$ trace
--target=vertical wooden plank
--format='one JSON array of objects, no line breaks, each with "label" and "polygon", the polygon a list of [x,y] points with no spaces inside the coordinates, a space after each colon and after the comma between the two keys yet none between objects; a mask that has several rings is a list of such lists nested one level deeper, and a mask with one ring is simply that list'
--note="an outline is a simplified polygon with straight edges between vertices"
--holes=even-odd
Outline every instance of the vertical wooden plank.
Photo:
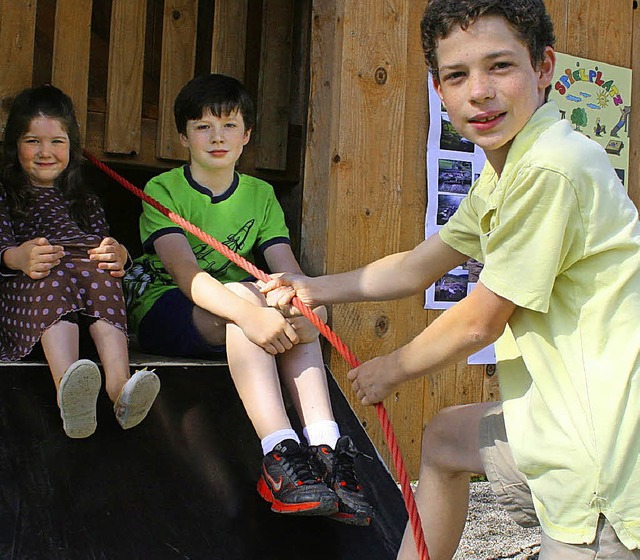
[{"label": "vertical wooden plank", "polygon": [[568,10],[567,19],[569,23],[567,50],[568,54],[579,56],[629,68],[631,64],[632,40],[633,6],[632,0],[606,0],[606,9],[604,0],[592,0],[588,2],[581,0],[567,0]]},{"label": "vertical wooden plank", "polygon": [[256,155],[255,168],[274,170],[286,170],[290,106],[292,29],[293,19],[293,0],[263,0],[263,20],[261,53],[257,107],[257,122],[255,143]]},{"label": "vertical wooden plank", "polygon": [[545,4],[553,22],[556,39],[555,50],[559,52],[565,53],[567,52],[568,36],[568,19],[567,0],[545,0]]},{"label": "vertical wooden plank", "polygon": [[211,65],[211,72],[224,74],[232,76],[243,82],[245,81],[245,67],[248,0],[216,0],[214,7]]},{"label": "vertical wooden plank", "polygon": [[322,1],[314,0],[312,4],[312,25],[311,30],[309,102],[304,172],[304,189],[301,231],[301,266],[306,273],[314,276],[325,274],[327,270],[327,235],[333,212],[331,180],[332,158],[335,152],[334,142],[339,122],[339,87],[341,76],[343,4],[341,0]]},{"label": "vertical wooden plank", "polygon": [[[340,120],[334,130],[335,142],[331,160],[331,215],[328,227],[327,272],[332,273],[356,268],[383,256],[416,245],[424,236],[425,188],[419,177],[425,174],[423,156],[425,147],[415,147],[426,134],[426,100],[423,83],[417,86],[417,97],[410,98],[409,84],[415,85],[426,78],[420,53],[418,27],[410,25],[419,4],[400,0],[382,3],[371,0],[363,3],[349,0],[344,3],[342,18],[342,50],[339,88]],[[419,333],[424,324],[421,298],[410,300],[336,306],[333,311],[333,326],[362,361],[391,352]],[[421,434],[424,379],[401,386],[385,403],[404,456],[412,474],[417,474]],[[354,406],[360,419],[377,428],[371,434],[383,456],[389,458],[372,409]],[[346,375],[349,368],[343,364],[332,366],[332,370],[354,400]]]},{"label": "vertical wooden plank", "polygon": [[109,69],[107,85],[107,110],[105,126],[105,139],[104,148],[106,152],[127,154],[140,153],[143,70],[147,5],[145,0],[113,0],[111,17],[109,53]]},{"label": "vertical wooden plank", "polygon": [[[403,157],[402,175],[400,179],[401,193],[401,223],[396,225],[399,234],[397,251],[412,249],[424,239],[424,224],[426,209],[426,150],[428,127],[428,109],[427,70],[421,43],[420,23],[424,9],[424,3],[408,1],[406,8],[406,69],[404,81],[405,96],[404,105],[404,131],[402,143]],[[396,429],[407,468],[412,478],[417,478],[419,473],[422,434],[424,425],[424,400],[429,387],[428,379],[420,378],[405,385],[402,389],[403,403],[394,403],[389,413]],[[424,307],[424,294],[397,301],[395,324],[395,346],[399,347],[407,343],[427,326],[428,314]]]},{"label": "vertical wooden plank", "polygon": [[156,154],[158,158],[185,160],[189,157],[187,150],[181,146],[178,135],[175,129],[173,114],[173,104],[179,91],[194,76],[198,0],[165,0],[163,16],[163,29],[158,129],[157,146]]},{"label": "vertical wooden plank", "polygon": [[70,96],[74,104],[80,127],[81,137],[84,141],[86,129],[90,42],[91,38],[91,26],[92,0],[57,0],[56,8],[52,72],[52,84],[61,89]]},{"label": "vertical wooden plank", "polygon": [[1,0],[0,5],[0,69],[0,129],[3,133],[10,102],[19,91],[32,85],[33,55],[35,31],[36,5],[36,0]]},{"label": "vertical wooden plank", "polygon": [[631,66],[633,74],[632,77],[632,115],[636,116],[631,118],[629,131],[630,153],[629,169],[633,170],[629,175],[628,188],[629,194],[637,207],[640,207],[640,118],[637,117],[640,112],[640,8],[637,1],[633,3],[632,56]]}]

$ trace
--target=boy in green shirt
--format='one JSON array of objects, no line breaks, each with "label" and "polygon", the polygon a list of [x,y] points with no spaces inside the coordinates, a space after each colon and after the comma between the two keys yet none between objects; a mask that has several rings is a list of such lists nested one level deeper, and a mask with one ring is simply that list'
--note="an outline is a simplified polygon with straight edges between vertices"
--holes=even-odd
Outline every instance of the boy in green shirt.
[{"label": "boy in green shirt", "polygon": [[[131,323],[143,348],[157,354],[201,357],[225,350],[233,381],[261,442],[264,454],[263,467],[257,490],[276,512],[305,515],[327,515],[349,524],[368,525],[373,510],[363,496],[354,471],[355,448],[349,436],[341,436],[332,411],[317,330],[303,317],[286,315],[272,307],[256,286],[253,277],[146,203],[139,223],[144,253],[125,278]],[[231,77],[215,74],[196,77],[184,86],[174,102],[175,120],[182,144],[190,151],[190,164],[159,175],[147,184],[144,192],[251,262],[255,251],[261,251],[271,271],[302,272],[291,250],[285,219],[272,187],[264,181],[236,172],[235,165],[250,137],[254,122],[253,102],[240,82]],[[281,389],[281,377],[298,412],[309,446],[302,445],[287,416]],[[322,306],[315,311],[326,314]]]},{"label": "boy in green shirt", "polygon": [[[435,86],[458,133],[484,149],[488,163],[456,213],[441,230],[411,251],[388,256],[353,272],[316,278],[286,275],[263,288],[279,287],[281,306],[292,296],[281,291],[287,283],[307,305],[397,298],[420,292],[448,271],[472,257],[485,264],[476,288],[463,300],[446,311],[412,341],[388,355],[368,361],[348,374],[362,404],[379,403],[405,381],[437,372],[496,341],[502,402],[451,407],[440,412],[425,430],[417,500],[432,560],[452,559],[467,517],[469,473],[486,473],[500,500],[521,525],[542,525],[541,560],[613,558],[620,560],[640,558],[640,320],[640,230],[637,213],[602,148],[573,129],[547,97],[555,65],[553,28],[542,0],[431,0],[422,21],[423,46]],[[398,558],[417,558],[410,529],[406,533]]]}]

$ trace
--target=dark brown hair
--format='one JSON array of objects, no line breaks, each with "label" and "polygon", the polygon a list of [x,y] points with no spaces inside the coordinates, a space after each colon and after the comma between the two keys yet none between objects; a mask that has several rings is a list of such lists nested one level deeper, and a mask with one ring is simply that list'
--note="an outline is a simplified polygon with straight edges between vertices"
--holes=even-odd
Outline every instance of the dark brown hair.
[{"label": "dark brown hair", "polygon": [[481,16],[498,15],[506,19],[529,50],[532,65],[536,67],[543,61],[545,48],[549,46],[553,47],[555,40],[553,25],[542,0],[430,0],[425,10],[421,24],[422,44],[427,64],[435,80],[439,81],[437,53],[438,42],[449,35],[457,26],[465,30]]}]

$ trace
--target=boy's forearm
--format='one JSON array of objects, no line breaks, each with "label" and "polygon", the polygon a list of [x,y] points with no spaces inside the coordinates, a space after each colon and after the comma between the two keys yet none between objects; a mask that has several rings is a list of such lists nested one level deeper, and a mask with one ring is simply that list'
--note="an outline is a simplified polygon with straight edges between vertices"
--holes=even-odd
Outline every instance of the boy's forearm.
[{"label": "boy's forearm", "polygon": [[471,355],[496,341],[503,332],[515,306],[509,301],[499,297],[481,286],[484,294],[478,293],[473,297],[475,290],[466,298],[446,311],[409,343],[395,351],[399,370],[390,373],[400,383],[426,375],[438,372],[467,358]]},{"label": "boy's forearm", "polygon": [[359,269],[344,273],[314,278],[309,282],[309,289],[315,301],[326,304],[362,301],[379,301],[403,298],[420,292],[433,283],[448,271],[466,261],[468,257],[456,251],[441,241],[438,235],[434,235],[412,250],[386,256]]},{"label": "boy's forearm", "polygon": [[230,322],[237,323],[239,318],[255,309],[253,304],[224,287],[225,286],[205,272],[201,271],[195,275],[189,283],[188,287],[178,285],[190,298],[197,306],[217,316]]}]

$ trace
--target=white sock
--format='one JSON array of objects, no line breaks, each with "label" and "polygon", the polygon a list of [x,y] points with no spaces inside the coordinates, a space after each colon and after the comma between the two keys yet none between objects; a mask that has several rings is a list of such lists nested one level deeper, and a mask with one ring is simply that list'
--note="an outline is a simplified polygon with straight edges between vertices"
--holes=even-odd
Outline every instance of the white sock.
[{"label": "white sock", "polygon": [[282,429],[284,430],[279,430],[268,435],[260,441],[261,443],[264,455],[270,453],[277,444],[287,439],[291,439],[299,443],[300,443],[300,439],[296,433],[293,429]]},{"label": "white sock", "polygon": [[321,445],[327,445],[334,449],[335,449],[336,443],[340,436],[340,431],[336,422],[331,420],[324,420],[315,422],[307,426],[303,429],[303,433],[309,444],[314,446]]}]

